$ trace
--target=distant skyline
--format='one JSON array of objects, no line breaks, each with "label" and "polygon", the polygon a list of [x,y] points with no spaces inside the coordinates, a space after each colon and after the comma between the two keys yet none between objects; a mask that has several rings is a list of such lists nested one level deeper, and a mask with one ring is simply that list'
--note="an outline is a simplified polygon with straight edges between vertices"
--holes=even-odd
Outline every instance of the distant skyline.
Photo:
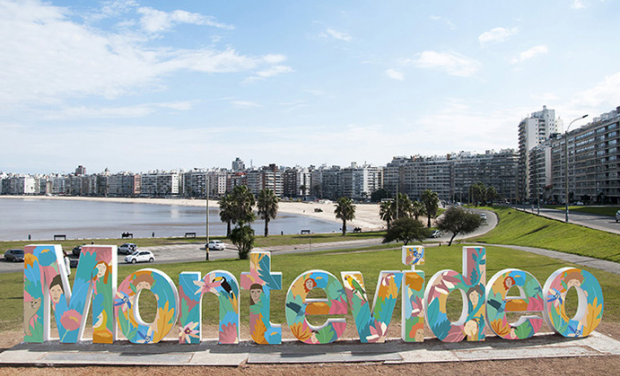
[{"label": "distant skyline", "polygon": [[573,0],[501,2],[481,1],[306,1],[160,1],[0,0],[0,171],[26,173],[72,172],[81,164],[92,174],[108,168],[113,172],[226,167],[238,156],[248,165],[348,165],[352,162],[386,165],[394,156],[439,155],[460,151],[483,152],[490,149],[517,148],[517,130],[520,120],[546,105],[567,123],[586,112],[590,117],[574,124],[573,129],[620,105],[619,0]]}]

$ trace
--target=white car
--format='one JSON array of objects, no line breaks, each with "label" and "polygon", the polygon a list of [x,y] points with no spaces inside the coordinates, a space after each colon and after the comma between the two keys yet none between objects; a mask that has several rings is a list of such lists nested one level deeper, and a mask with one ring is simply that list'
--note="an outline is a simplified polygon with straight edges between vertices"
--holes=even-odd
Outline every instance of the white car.
[{"label": "white car", "polygon": [[442,231],[438,230],[434,230],[434,232],[433,230],[430,236],[432,238],[438,238],[442,236],[443,235]]},{"label": "white car", "polygon": [[481,219],[485,221],[487,220],[487,217],[485,213],[481,213],[480,216]]},{"label": "white car", "polygon": [[123,253],[128,255],[134,253],[137,249],[137,245],[133,243],[125,243],[118,247],[118,251],[119,253]]},{"label": "white car", "polygon": [[617,224],[620,220],[620,210],[618,210],[615,215],[616,221]]},{"label": "white car", "polygon": [[146,251],[142,250],[144,251],[136,251],[133,253],[125,257],[125,262],[128,263],[147,262],[152,263],[155,259],[153,253],[150,251]]},{"label": "white car", "polygon": [[207,246],[209,250],[225,250],[226,247],[224,243],[219,240],[210,240]]}]

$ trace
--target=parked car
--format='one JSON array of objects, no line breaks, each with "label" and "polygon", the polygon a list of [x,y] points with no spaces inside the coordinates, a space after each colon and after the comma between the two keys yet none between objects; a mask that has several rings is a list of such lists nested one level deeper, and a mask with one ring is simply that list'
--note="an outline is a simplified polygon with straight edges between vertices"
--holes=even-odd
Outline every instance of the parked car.
[{"label": "parked car", "polygon": [[138,262],[148,262],[152,263],[155,259],[153,253],[150,251],[136,251],[133,253],[125,257],[125,262],[128,263],[132,263],[134,264]]},{"label": "parked car", "polygon": [[72,250],[72,254],[75,256],[79,256],[80,255],[82,246],[81,245],[77,245],[79,246],[75,246]]},{"label": "parked car", "polygon": [[211,240],[207,245],[208,249],[211,250],[223,250],[226,248],[225,243],[224,243],[219,240]]},{"label": "parked car", "polygon": [[137,245],[133,243],[125,243],[118,247],[118,252],[121,253],[128,255],[134,253],[137,249]]},{"label": "parked car", "polygon": [[620,210],[618,210],[615,215],[616,221],[617,224],[620,220]]},{"label": "parked car", "polygon": [[23,262],[24,260],[24,251],[21,249],[10,249],[6,251],[4,255],[4,259],[7,261],[18,262]]},{"label": "parked car", "polygon": [[430,236],[432,238],[438,238],[442,236],[443,235],[442,231],[438,230],[434,230],[434,232],[433,230]]}]

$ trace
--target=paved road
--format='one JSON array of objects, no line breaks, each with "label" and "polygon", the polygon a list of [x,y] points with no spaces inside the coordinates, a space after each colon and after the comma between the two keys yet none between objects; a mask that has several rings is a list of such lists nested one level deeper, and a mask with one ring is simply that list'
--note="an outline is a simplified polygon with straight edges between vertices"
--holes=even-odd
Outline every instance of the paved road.
[{"label": "paved road", "polygon": [[[618,234],[620,234],[620,223],[616,223],[614,216],[606,216],[588,213],[569,211],[569,222],[591,228]],[[565,210],[560,210],[544,208],[540,208],[540,214],[538,208],[530,206],[519,206],[517,209],[536,214],[552,219],[555,219],[564,222],[565,220]]]}]

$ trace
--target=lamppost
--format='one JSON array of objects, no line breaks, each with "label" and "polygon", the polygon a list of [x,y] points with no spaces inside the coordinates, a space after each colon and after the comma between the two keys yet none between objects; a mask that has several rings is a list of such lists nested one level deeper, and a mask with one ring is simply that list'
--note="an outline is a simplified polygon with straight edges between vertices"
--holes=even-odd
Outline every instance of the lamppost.
[{"label": "lamppost", "polygon": [[206,188],[206,240],[205,246],[206,250],[206,261],[209,261],[209,245],[208,247],[209,241],[209,189],[210,191],[209,176],[207,172],[206,177],[206,184],[205,182]]},{"label": "lamppost", "polygon": [[565,146],[566,150],[565,155],[565,167],[566,179],[565,194],[566,192],[565,198],[566,202],[565,211],[565,222],[568,223],[569,221],[569,178],[568,165],[569,167],[568,158],[568,132],[572,124],[577,121],[587,117],[588,113],[570,122],[565,132]]}]

